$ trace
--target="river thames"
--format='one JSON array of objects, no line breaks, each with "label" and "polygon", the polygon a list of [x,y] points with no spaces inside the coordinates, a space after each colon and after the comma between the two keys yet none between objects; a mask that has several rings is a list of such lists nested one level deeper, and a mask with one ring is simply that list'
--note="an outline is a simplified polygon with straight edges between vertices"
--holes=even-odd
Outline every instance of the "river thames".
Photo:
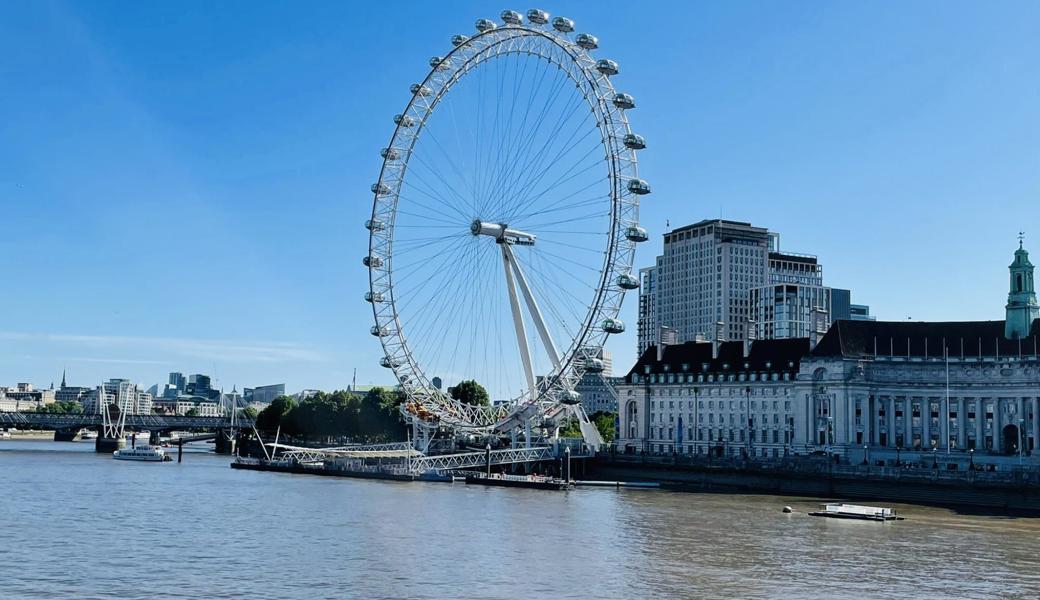
[{"label": "river thames", "polygon": [[[1040,519],[964,514],[945,509],[895,505],[908,520],[884,524],[807,517],[819,499],[742,495],[672,493],[653,490],[580,489],[560,493],[447,484],[383,482],[230,470],[228,458],[201,451],[186,452],[184,464],[121,463],[94,453],[92,444],[0,440],[0,598],[456,598],[507,598],[550,595],[562,598],[914,598],[1037,598],[1040,593]],[[792,505],[796,514],[781,514],[783,505]]]}]

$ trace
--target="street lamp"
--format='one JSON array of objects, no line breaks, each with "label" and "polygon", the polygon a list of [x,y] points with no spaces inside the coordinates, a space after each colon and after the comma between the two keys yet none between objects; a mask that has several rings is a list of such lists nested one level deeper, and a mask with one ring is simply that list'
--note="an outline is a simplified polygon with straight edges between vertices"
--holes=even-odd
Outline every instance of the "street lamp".
[{"label": "street lamp", "polygon": [[896,448],[897,454],[896,467],[900,466],[901,464],[900,457],[901,447],[902,446],[897,444]]},{"label": "street lamp", "polygon": [[863,448],[864,450],[864,464],[869,466],[869,449],[867,444],[864,444]]},{"label": "street lamp", "polygon": [[970,471],[974,471],[974,466],[973,457],[975,450],[974,448],[969,448],[968,453],[969,451],[969,460],[970,464],[969,469]]}]

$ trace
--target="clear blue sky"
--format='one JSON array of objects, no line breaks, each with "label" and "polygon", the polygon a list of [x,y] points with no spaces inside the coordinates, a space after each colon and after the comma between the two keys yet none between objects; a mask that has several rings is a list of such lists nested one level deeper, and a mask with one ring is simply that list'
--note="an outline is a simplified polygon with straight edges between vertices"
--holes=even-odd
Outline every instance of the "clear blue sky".
[{"label": "clear blue sky", "polygon": [[[212,373],[225,388],[285,382],[290,389],[344,387],[357,367],[359,383],[388,382],[362,294],[367,288],[365,220],[392,118],[407,102],[409,84],[424,77],[429,56],[446,52],[452,33],[473,31],[473,22],[510,6],[484,2],[269,2],[173,3],[7,1],[0,30],[0,385],[28,381],[47,386],[67,366],[72,384],[91,385],[107,377],[128,377],[149,386],[171,370]],[[1020,229],[1040,257],[1040,6],[1038,2],[739,2],[555,2],[542,8],[571,18],[602,41],[597,55],[617,59],[623,70],[614,83],[637,97],[632,120],[651,145],[641,156],[641,172],[655,187],[643,206],[643,220],[653,236],[637,256],[639,266],[653,262],[667,218],[675,226],[715,216],[750,221],[780,232],[785,249],[819,254],[828,285],[852,288],[854,302],[868,303],[882,319],[1003,319],[1008,264]],[[627,369],[634,355],[635,296],[622,311],[630,331],[612,342],[618,369]]]}]

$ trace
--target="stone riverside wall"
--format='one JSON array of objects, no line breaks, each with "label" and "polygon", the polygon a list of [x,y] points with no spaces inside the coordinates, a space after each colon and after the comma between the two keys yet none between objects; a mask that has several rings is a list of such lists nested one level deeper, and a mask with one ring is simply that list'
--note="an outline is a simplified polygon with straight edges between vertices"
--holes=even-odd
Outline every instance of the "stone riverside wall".
[{"label": "stone riverside wall", "polygon": [[585,478],[624,481],[655,481],[670,489],[689,491],[735,491],[838,499],[842,498],[1007,510],[1040,511],[1040,473],[1009,473],[963,472],[954,474],[925,468],[889,468],[842,465],[833,465],[826,461],[811,461],[760,463],[737,461],[702,463],[657,457],[601,456],[587,462]]}]

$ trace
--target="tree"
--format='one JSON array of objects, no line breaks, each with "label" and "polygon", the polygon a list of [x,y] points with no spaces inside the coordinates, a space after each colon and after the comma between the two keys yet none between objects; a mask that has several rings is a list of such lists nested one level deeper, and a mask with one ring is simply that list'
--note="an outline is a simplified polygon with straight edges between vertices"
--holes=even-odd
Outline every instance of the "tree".
[{"label": "tree", "polygon": [[560,424],[559,437],[570,438],[581,438],[583,435],[580,429],[579,421],[576,418],[570,417]]},{"label": "tree", "polygon": [[250,406],[242,409],[240,415],[243,419],[254,420],[257,418],[258,412],[254,407]]},{"label": "tree", "polygon": [[287,417],[297,406],[295,400],[288,396],[279,396],[273,400],[271,404],[258,413],[256,425],[259,430],[274,431],[284,423],[289,425],[290,421]]},{"label": "tree", "polygon": [[56,402],[50,404],[42,405],[36,408],[36,413],[57,414],[81,414],[83,411],[82,405],[78,402],[71,399],[70,401]]},{"label": "tree", "polygon": [[600,411],[590,416],[590,420],[594,423],[605,443],[611,443],[614,441],[616,432],[616,422],[617,414],[612,412]]},{"label": "tree", "polygon": [[454,399],[463,403],[475,406],[488,406],[490,403],[489,396],[485,388],[474,380],[464,380],[457,385],[448,388],[449,395]]},{"label": "tree", "polygon": [[361,401],[356,435],[370,442],[386,442],[403,440],[407,433],[405,425],[400,416],[399,407],[404,400],[404,396],[401,392],[386,388],[377,387],[370,390]]},{"label": "tree", "polygon": [[194,407],[186,411],[184,416],[190,417],[194,417],[199,416],[199,410]]}]

